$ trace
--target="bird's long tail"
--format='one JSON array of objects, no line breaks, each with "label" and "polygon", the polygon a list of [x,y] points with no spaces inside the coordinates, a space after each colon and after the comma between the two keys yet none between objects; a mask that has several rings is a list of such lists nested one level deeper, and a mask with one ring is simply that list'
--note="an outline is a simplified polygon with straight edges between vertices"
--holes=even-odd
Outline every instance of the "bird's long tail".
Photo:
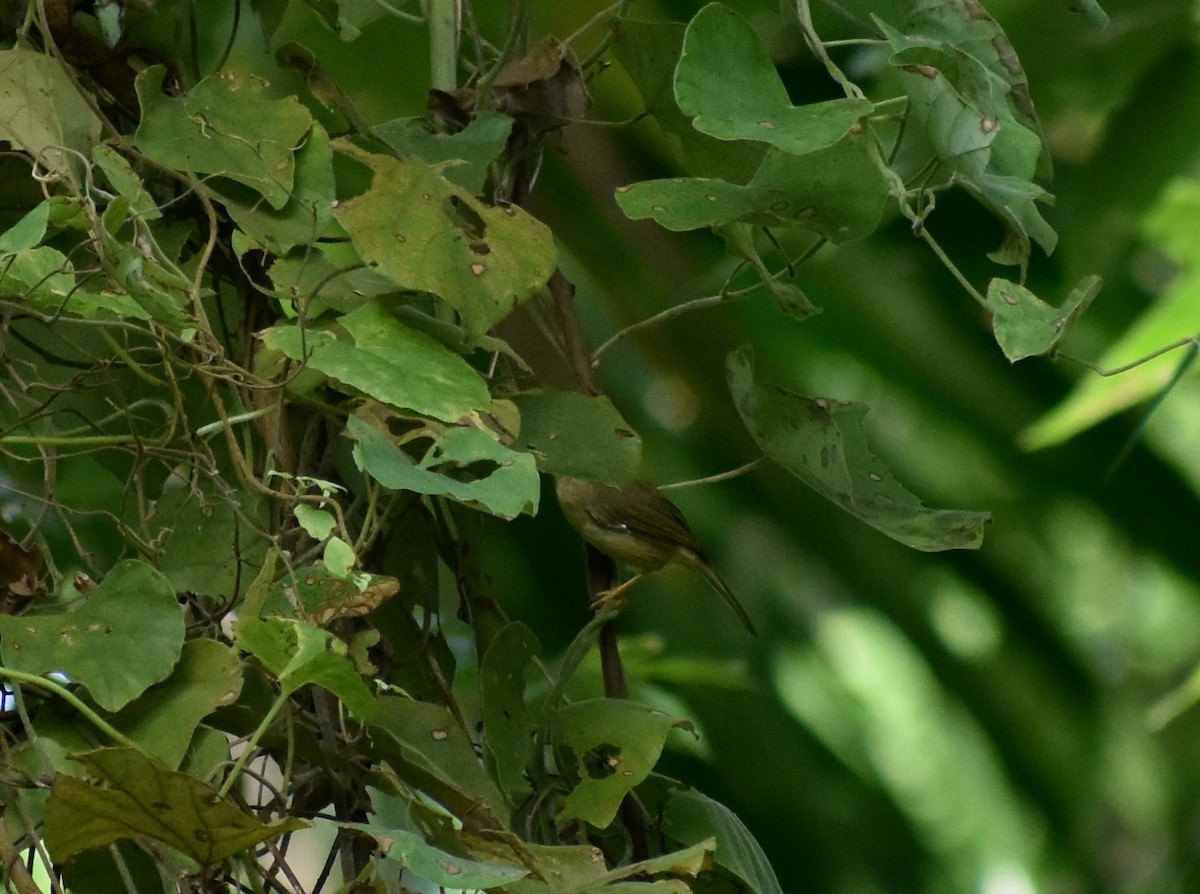
[{"label": "bird's long tail", "polygon": [[716,591],[735,613],[750,633],[757,636],[757,631],[747,612],[717,573],[707,562],[699,561],[694,564],[701,572],[712,587]]}]

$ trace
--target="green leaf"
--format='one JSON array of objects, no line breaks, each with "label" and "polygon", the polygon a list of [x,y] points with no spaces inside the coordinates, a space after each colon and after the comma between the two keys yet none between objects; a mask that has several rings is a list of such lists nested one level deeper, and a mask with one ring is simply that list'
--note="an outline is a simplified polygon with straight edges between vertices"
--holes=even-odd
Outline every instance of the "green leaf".
[{"label": "green leaf", "polygon": [[692,126],[691,119],[678,108],[674,91],[674,76],[682,50],[686,27],[683,23],[642,21],[626,18],[615,18],[612,25],[612,45],[614,54],[635,84],[649,113],[658,123],[676,150],[685,170],[694,176],[718,178],[744,184],[758,167],[766,149],[766,144],[749,141],[724,141],[701,133]]},{"label": "green leaf", "polygon": [[979,547],[989,515],[985,512],[927,509],[895,480],[890,472],[869,449],[862,423],[868,408],[861,403],[808,398],[755,379],[749,348],[732,353],[726,367],[731,393],[745,425],[763,452],[820,494],[888,536],[915,549],[926,551]]},{"label": "green leaf", "polygon": [[554,740],[571,751],[575,758],[579,780],[564,801],[561,814],[563,820],[581,819],[600,829],[605,828],[612,822],[625,795],[649,776],[660,755],[668,733],[674,728],[689,726],[686,722],[631,701],[607,699],[595,699],[574,703],[558,710],[547,720]]},{"label": "green leaf", "polygon": [[484,736],[488,760],[499,788],[511,796],[522,797],[529,792],[530,786],[525,774],[530,756],[532,722],[525,701],[525,673],[540,650],[536,636],[522,623],[510,623],[501,629],[489,644],[480,668],[480,687]]},{"label": "green leaf", "polygon": [[347,578],[357,562],[357,558],[352,547],[339,537],[332,537],[325,545],[322,556],[322,562],[324,567],[328,572],[336,577]]},{"label": "green leaf", "polygon": [[529,876],[529,870],[508,865],[478,861],[456,855],[428,844],[420,835],[404,829],[391,829],[384,825],[374,823],[343,823],[343,827],[362,831],[374,837],[379,843],[381,851],[387,858],[398,861],[404,869],[409,870],[437,885],[456,890],[483,889],[501,886]]},{"label": "green leaf", "polygon": [[874,109],[873,103],[863,99],[842,99],[794,107],[774,66],[752,26],[738,13],[720,3],[711,3],[699,11],[687,28],[674,82],[675,97],[683,114],[691,116],[695,129],[722,140],[752,140],[768,143],[791,155],[801,155],[831,146]]},{"label": "green leaf", "polygon": [[452,423],[478,410],[486,409],[492,403],[486,381],[460,356],[428,336],[403,324],[387,311],[382,301],[373,300],[338,319],[354,343],[337,338],[332,331],[311,329],[302,331],[297,323],[278,324],[262,334],[263,343],[349,387],[399,409],[405,409]]},{"label": "green leaf", "polygon": [[[55,312],[65,305],[75,309],[80,303],[69,301],[76,282],[70,263],[60,250],[47,246],[18,249],[15,253],[0,255],[4,261],[0,265],[0,288],[4,293],[21,296],[33,306]],[[24,242],[31,234],[31,226],[27,225],[14,235],[11,241],[15,243]]]},{"label": "green leaf", "polygon": [[32,249],[39,244],[45,235],[50,216],[51,206],[48,200],[40,203],[0,235],[0,254],[9,255]]},{"label": "green leaf", "polygon": [[62,672],[74,682],[84,685],[99,705],[109,711],[119,710],[153,685],[167,678],[180,656],[184,638],[184,616],[171,585],[160,573],[140,561],[128,560],[117,564],[97,588],[72,610],[39,615],[0,617],[0,657],[7,668],[33,674]]},{"label": "green leaf", "polygon": [[251,573],[258,567],[265,549],[246,521],[253,518],[251,497],[242,495],[245,506],[239,508],[227,498],[177,480],[168,482],[159,498],[151,530],[161,549],[156,565],[177,592],[189,592],[212,597],[227,597],[233,595],[240,574]]},{"label": "green leaf", "polygon": [[142,181],[125,157],[108,145],[97,145],[93,151],[93,158],[97,165],[104,173],[113,189],[128,202],[130,212],[143,221],[159,220],[163,215]]},{"label": "green leaf", "polygon": [[515,446],[533,454],[541,471],[551,474],[585,478],[615,485],[625,484],[637,477],[641,463],[641,440],[607,398],[546,389],[514,396],[522,420]]},{"label": "green leaf", "polygon": [[284,693],[291,693],[308,684],[320,686],[336,695],[353,715],[360,718],[367,716],[373,709],[374,696],[348,657],[345,643],[332,634],[304,620],[274,617],[261,620],[243,617],[238,621],[236,643],[239,648],[252,654],[276,677]]},{"label": "green leaf", "polygon": [[754,894],[783,894],[777,877],[760,845],[742,821],[728,808],[694,789],[676,788],[668,794],[663,819],[663,829],[671,837],[685,844],[692,844],[709,839],[716,839],[714,861],[745,882]]},{"label": "green leaf", "polygon": [[995,277],[989,284],[986,303],[993,315],[993,327],[997,341],[1011,362],[1034,356],[1042,356],[1053,351],[1072,324],[1091,302],[1100,289],[1102,281],[1098,276],[1089,276],[1079,283],[1070,293],[1061,308],[1050,307],[1022,285]]},{"label": "green leaf", "polygon": [[332,533],[336,526],[336,519],[330,511],[307,504],[299,504],[293,509],[293,513],[301,527],[315,540],[322,541]]},{"label": "green leaf", "polygon": [[481,194],[491,164],[503,151],[512,129],[512,119],[506,115],[486,109],[477,113],[463,129],[452,134],[430,133],[425,118],[399,118],[374,126],[373,132],[399,155],[414,155],[438,169],[448,181],[461,187],[472,195]]},{"label": "green leaf", "polygon": [[27,153],[44,169],[81,187],[84,181],[83,159],[88,158],[101,133],[101,122],[59,62],[53,56],[21,48],[0,51],[0,140],[5,140]]},{"label": "green leaf", "polygon": [[269,269],[272,285],[288,316],[296,316],[302,311],[307,319],[313,320],[331,308],[343,313],[355,309],[371,298],[396,293],[398,289],[394,282],[364,265],[356,250],[348,241],[338,242],[320,242],[276,260]]},{"label": "green leaf", "polygon": [[922,131],[939,159],[955,172],[960,183],[1003,220],[1009,230],[1005,245],[992,256],[1000,262],[1025,264],[1032,238],[1049,254],[1055,248],[1057,236],[1035,205],[1051,196],[1031,180],[1036,174],[1049,175],[1049,156],[1030,97],[1025,75],[1006,35],[976,0],[909,0],[901,4],[904,33],[875,18],[893,48],[892,61],[911,100],[909,125]]},{"label": "green leaf", "polygon": [[437,170],[415,157],[400,159],[366,152],[343,140],[334,147],[369,167],[374,174],[369,191],[339,204],[334,212],[364,260],[404,288],[436,294],[457,311],[469,341],[479,338],[510,313],[516,306],[542,288],[556,267],[553,238],[546,227],[518,207],[489,207],[445,179]]},{"label": "green leaf", "polygon": [[240,229],[257,245],[274,255],[281,255],[298,245],[308,245],[339,231],[333,220],[335,189],[332,151],[329,138],[320,124],[314,122],[302,144],[295,150],[293,182],[287,202],[280,208],[273,207],[254,192],[238,189],[236,184],[224,185],[209,193],[224,205]]},{"label": "green leaf", "polygon": [[172,770],[130,748],[98,749],[75,757],[104,787],[62,773],[56,777],[46,811],[45,842],[56,863],[65,862],[83,851],[104,847],[119,840],[144,837],[164,843],[207,868],[268,838],[307,826],[301,819],[289,818],[265,825],[220,797],[216,790],[193,777]]},{"label": "green leaf", "polygon": [[141,317],[148,315],[179,334],[195,326],[191,314],[193,284],[176,269],[172,269],[158,259],[151,233],[134,244],[117,235],[127,223],[123,211],[129,209],[123,199],[110,204],[102,218],[103,225],[98,235],[100,260],[110,281],[142,309]]},{"label": "green leaf", "polygon": [[514,451],[500,444],[490,435],[478,429],[466,427],[449,428],[419,462],[415,462],[395,444],[389,434],[358,416],[351,416],[347,424],[347,432],[356,442],[353,453],[357,466],[386,488],[448,497],[477,509],[508,519],[523,513],[534,514],[538,504],[540,484],[535,461],[531,455]]},{"label": "green leaf", "polygon": [[386,696],[377,699],[375,709],[367,720],[375,736],[374,753],[377,759],[386,760],[402,779],[424,792],[453,813],[471,829],[500,829],[508,826],[499,818],[508,815],[505,801],[485,770],[474,749],[474,745],[443,706]]},{"label": "green leaf", "polygon": [[184,643],[180,660],[170,677],[150,688],[112,720],[114,726],[139,744],[145,752],[173,769],[182,763],[199,723],[219,707],[231,704],[236,700],[242,686],[242,665],[234,651],[213,639],[195,639]]},{"label": "green leaf", "polygon": [[266,99],[263,88],[254,79],[231,73],[227,76],[205,78],[180,97],[170,97],[163,90],[165,67],[153,66],[139,74],[136,85],[143,115],[133,141],[139,150],[158,163],[185,173],[216,175],[236,181],[259,193],[274,210],[284,209],[292,195],[297,154],[313,122],[310,114],[295,97]]},{"label": "green leaf", "polygon": [[636,220],[651,218],[668,229],[680,231],[740,222],[761,226],[796,226],[812,230],[836,243],[862,238],[877,227],[889,189],[872,156],[867,132],[850,132],[833,145],[806,154],[801,158],[773,147],[750,182],[744,186],[719,180],[684,178],[644,181],[617,190],[617,202],[628,216]]},{"label": "green leaf", "polygon": [[932,50],[936,57],[948,62],[944,72],[958,90],[971,99],[980,109],[997,117],[1005,117],[1009,110],[1027,128],[1038,136],[1038,173],[1045,177],[1051,175],[1049,149],[1044,143],[1040,124],[1030,95],[1028,81],[1014,47],[1001,27],[978,0],[898,0],[895,5],[901,27],[908,37],[907,43],[917,54],[907,61],[916,61],[922,51]]}]

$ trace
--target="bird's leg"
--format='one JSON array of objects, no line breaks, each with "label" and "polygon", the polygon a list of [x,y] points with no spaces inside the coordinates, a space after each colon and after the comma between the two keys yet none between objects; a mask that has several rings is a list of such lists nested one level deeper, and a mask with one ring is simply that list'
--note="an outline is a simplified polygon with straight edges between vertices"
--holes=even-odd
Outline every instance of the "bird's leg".
[{"label": "bird's leg", "polygon": [[590,608],[595,612],[608,605],[622,602],[625,592],[644,577],[646,573],[641,572],[618,586],[599,592],[590,604]]}]

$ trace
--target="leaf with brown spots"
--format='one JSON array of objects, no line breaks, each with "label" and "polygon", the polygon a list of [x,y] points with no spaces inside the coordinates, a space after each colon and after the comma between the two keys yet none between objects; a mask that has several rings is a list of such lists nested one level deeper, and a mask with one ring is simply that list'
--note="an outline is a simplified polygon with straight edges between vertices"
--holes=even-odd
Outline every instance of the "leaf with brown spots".
[{"label": "leaf with brown spots", "polygon": [[467,342],[474,342],[545,285],[555,268],[555,246],[548,228],[517,207],[488,207],[446,179],[437,169],[412,156],[402,159],[367,152],[346,141],[337,142],[334,149],[356,159],[375,172],[370,190],[341,203],[334,212],[363,259],[402,288],[436,294],[458,312]]},{"label": "leaf with brown spots", "polygon": [[750,349],[741,349],[730,356],[727,367],[730,390],[743,421],[763,452],[820,494],[888,536],[917,550],[928,551],[979,547],[990,515],[985,512],[929,509],[901,485],[871,450],[862,424],[868,408],[863,403],[809,398],[755,378]]},{"label": "leaf with brown spots", "polygon": [[26,549],[4,529],[0,526],[0,615],[15,615],[24,609],[34,597],[42,593],[44,589],[42,574],[44,563],[42,555],[38,552]]}]

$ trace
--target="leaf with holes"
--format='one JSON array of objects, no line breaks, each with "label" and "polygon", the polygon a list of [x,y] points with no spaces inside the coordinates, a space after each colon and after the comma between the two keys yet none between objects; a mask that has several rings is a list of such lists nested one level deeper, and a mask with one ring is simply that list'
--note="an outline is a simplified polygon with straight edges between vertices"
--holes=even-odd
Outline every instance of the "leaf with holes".
[{"label": "leaf with holes", "polygon": [[632,789],[648,777],[660,755],[668,733],[675,727],[689,728],[687,722],[640,704],[626,700],[594,699],[569,705],[555,712],[548,721],[554,741],[568,749],[574,757],[578,780],[564,801],[561,814],[562,820],[581,819],[600,829],[605,828],[612,822],[623,799]]},{"label": "leaf with holes", "polygon": [[335,149],[366,165],[374,174],[368,191],[339,204],[334,213],[351,238],[362,258],[403,288],[436,294],[457,311],[469,340],[478,339],[544,285],[556,268],[553,238],[545,226],[519,208],[485,206],[421,159],[411,156],[402,159],[370,153],[345,140],[335,143]]}]

